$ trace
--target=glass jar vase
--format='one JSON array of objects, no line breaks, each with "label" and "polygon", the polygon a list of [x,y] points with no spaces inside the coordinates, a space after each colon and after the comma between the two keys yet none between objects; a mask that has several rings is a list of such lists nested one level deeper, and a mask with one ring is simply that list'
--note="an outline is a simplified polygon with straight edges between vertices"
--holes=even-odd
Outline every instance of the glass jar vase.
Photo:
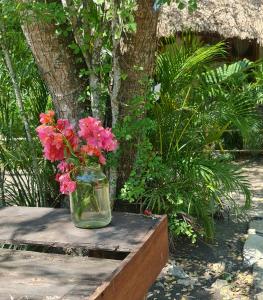
[{"label": "glass jar vase", "polygon": [[111,208],[109,196],[109,184],[108,180],[106,176],[102,171],[100,165],[96,165],[94,166],[90,166],[82,169],[76,177],[77,187],[74,192],[70,194],[70,201],[71,217],[76,227],[83,228],[99,228],[107,226],[111,221]]}]

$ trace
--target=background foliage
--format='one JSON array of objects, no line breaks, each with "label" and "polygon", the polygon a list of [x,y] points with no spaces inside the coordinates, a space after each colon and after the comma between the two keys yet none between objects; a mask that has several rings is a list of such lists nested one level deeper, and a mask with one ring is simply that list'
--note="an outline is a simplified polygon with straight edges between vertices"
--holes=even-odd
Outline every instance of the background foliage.
[{"label": "background foliage", "polygon": [[[42,156],[41,146],[36,138],[33,139],[32,144],[28,142],[19,109],[17,105],[15,93],[4,57],[0,50],[0,166],[1,172],[0,197],[0,204],[7,205],[43,206],[54,205],[58,202],[58,190],[54,178],[54,172],[53,168]],[[12,24],[1,36],[2,42],[9,51],[23,101],[26,118],[30,126],[30,130],[35,137],[35,129],[39,122],[39,114],[47,109],[51,107],[50,99],[46,88],[40,77],[33,58],[26,44],[19,24],[15,18]],[[37,170],[34,170],[34,160],[37,165]]]},{"label": "background foliage", "polygon": [[238,165],[234,164],[228,156],[224,154],[224,134],[231,128],[237,129],[245,139],[249,137],[253,131],[259,129],[260,120],[256,110],[256,105],[261,97],[261,87],[254,74],[259,65],[245,60],[217,67],[216,60],[224,55],[225,51],[224,44],[220,43],[212,46],[201,46],[194,37],[187,35],[181,45],[169,41],[157,59],[156,81],[162,85],[156,99],[153,99],[148,110],[148,126],[143,123],[137,133],[143,132],[135,166],[130,178],[122,191],[122,197],[131,201],[139,201],[143,209],[147,208],[156,213],[167,213],[169,217],[170,230],[176,235],[185,234],[195,240],[196,236],[195,231],[205,234],[207,238],[213,238],[213,216],[219,210],[226,210],[233,209],[236,213],[240,206],[233,193],[243,194],[245,201],[242,207],[250,207],[250,196],[249,185]]}]

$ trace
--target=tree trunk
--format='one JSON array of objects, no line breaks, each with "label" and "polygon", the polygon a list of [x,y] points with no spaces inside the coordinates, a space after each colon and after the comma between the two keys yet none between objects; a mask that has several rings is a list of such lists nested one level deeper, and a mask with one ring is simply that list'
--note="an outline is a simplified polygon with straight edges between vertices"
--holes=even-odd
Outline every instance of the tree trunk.
[{"label": "tree trunk", "polygon": [[[33,12],[28,10],[27,15],[31,17],[29,22],[24,21],[22,25],[22,29],[44,80],[51,94],[57,115],[61,118],[67,118],[75,125],[84,112],[84,105],[78,100],[80,95],[84,90],[86,86],[85,80],[79,77],[79,72],[81,65],[77,63],[76,57],[69,48],[70,41],[68,37],[60,36],[56,35],[56,28],[55,24],[45,22],[36,17],[32,21]],[[31,1],[23,1],[27,3]]]},{"label": "tree trunk", "polygon": [[[135,19],[137,26],[136,32],[132,34],[124,34],[118,48],[118,59],[120,67],[125,76],[126,79],[121,80],[118,96],[119,108],[119,120],[122,121],[124,117],[131,114],[134,108],[130,103],[131,100],[139,97],[143,117],[144,111],[144,107],[145,97],[149,87],[147,80],[152,78],[155,60],[155,53],[157,45],[157,31],[158,11],[154,10],[154,0],[137,0],[138,7],[135,13]],[[123,141],[121,147],[121,154],[118,171],[117,191],[120,189],[128,178],[134,162],[136,153],[136,142],[139,141],[135,139],[128,143],[128,142]]]}]

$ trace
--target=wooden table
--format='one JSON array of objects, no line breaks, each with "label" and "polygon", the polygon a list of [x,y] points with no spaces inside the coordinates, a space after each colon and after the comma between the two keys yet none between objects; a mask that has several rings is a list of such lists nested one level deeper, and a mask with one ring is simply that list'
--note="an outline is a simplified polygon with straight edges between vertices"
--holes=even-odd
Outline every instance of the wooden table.
[{"label": "wooden table", "polygon": [[[0,243],[22,245],[28,245],[31,251],[19,250],[0,249],[0,299],[38,299],[55,300],[59,299],[70,300],[84,299],[97,300],[142,300],[168,259],[168,249],[167,220],[165,216],[146,217],[141,215],[126,213],[114,213],[112,223],[106,228],[89,230],[76,228],[71,222],[69,212],[64,209],[17,207],[0,208]],[[72,249],[88,256],[80,256],[57,254],[62,249]],[[41,252],[36,252],[37,248],[41,248]]]}]

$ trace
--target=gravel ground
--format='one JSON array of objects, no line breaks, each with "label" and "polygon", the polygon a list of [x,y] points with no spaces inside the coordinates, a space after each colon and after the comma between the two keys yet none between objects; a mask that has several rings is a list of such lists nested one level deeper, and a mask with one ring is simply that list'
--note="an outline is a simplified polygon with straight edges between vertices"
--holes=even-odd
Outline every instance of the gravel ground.
[{"label": "gravel ground", "polygon": [[208,244],[201,240],[193,245],[190,241],[182,239],[178,240],[175,246],[175,254],[171,256],[168,264],[148,293],[147,299],[154,300],[172,299],[172,300],[195,299],[229,299],[233,300],[238,299],[253,299],[253,278],[251,272],[251,268],[244,266],[242,254],[243,246],[247,235],[248,223],[251,218],[256,218],[259,210],[263,211],[263,160],[245,161],[241,162],[251,184],[253,195],[253,204],[247,216],[243,216],[240,221],[233,217],[216,220],[216,236],[214,244]]}]

